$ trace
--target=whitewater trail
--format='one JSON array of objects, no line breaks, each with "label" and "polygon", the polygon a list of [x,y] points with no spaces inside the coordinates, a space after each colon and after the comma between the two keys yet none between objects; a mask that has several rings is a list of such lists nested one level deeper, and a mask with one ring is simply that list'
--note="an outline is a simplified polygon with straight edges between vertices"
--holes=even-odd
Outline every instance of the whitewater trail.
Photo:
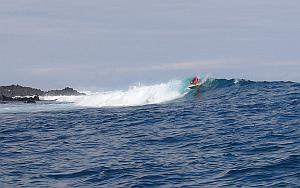
[{"label": "whitewater trail", "polygon": [[168,82],[154,85],[146,86],[132,86],[127,90],[104,91],[100,92],[93,92],[87,91],[85,96],[46,96],[41,99],[48,100],[55,100],[59,102],[69,102],[75,104],[73,105],[88,107],[101,107],[132,106],[137,106],[151,104],[156,104],[165,102],[173,100],[184,96],[186,92],[183,88],[185,88],[184,82],[178,80],[174,80]]}]

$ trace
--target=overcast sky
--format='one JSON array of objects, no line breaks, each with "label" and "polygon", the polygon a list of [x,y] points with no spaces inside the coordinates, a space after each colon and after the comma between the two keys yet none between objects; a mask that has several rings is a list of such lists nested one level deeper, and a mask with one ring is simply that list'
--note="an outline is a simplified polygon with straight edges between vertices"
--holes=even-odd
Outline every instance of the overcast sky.
[{"label": "overcast sky", "polygon": [[7,0],[0,0],[0,85],[18,84],[49,89],[70,86],[79,88],[90,87],[101,88],[126,87],[130,84],[140,82],[145,84],[164,82],[171,79],[178,79],[196,75],[223,78],[242,78],[256,80],[288,80],[300,82],[300,0],[155,0]]}]

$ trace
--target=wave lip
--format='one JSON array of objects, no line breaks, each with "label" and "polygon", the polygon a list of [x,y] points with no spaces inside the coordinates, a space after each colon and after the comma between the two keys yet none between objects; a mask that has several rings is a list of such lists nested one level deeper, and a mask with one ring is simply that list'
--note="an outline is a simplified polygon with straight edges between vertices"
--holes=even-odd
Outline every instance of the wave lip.
[{"label": "wave lip", "polygon": [[88,94],[84,96],[47,96],[42,98],[48,100],[56,100],[59,102],[70,102],[75,104],[75,105],[87,107],[107,107],[130,106],[137,106],[151,104],[156,104],[165,102],[173,100],[181,97],[185,94],[179,91],[182,86],[181,80],[169,81],[171,82],[147,86],[135,86],[129,87],[129,89],[125,91],[121,90],[112,91],[96,92],[85,92]]}]

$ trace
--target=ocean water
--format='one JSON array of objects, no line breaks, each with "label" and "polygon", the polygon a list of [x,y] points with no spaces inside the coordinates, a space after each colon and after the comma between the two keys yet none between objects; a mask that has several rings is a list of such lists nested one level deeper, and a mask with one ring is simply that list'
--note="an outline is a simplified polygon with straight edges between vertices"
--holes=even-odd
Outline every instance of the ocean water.
[{"label": "ocean water", "polygon": [[124,91],[112,91],[90,92],[85,96],[69,97],[64,96],[46,97],[47,101],[30,104],[0,104],[0,187],[220,187],[224,186],[237,187],[300,187],[300,84],[292,82],[257,82],[244,80],[206,79],[199,90],[187,90],[188,79],[147,86],[134,86]]}]

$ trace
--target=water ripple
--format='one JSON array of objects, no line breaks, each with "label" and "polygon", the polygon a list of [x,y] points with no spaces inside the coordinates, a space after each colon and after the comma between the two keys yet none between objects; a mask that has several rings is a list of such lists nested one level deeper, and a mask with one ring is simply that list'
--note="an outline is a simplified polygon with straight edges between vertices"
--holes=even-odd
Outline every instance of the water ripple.
[{"label": "water ripple", "polygon": [[296,187],[300,185],[299,179],[300,163],[300,89],[299,84],[288,82],[235,82],[222,79],[222,83],[213,83],[210,89],[204,87],[200,93],[192,93],[183,98],[168,103],[148,105],[135,107],[113,108],[95,108],[73,109],[25,113],[0,113],[0,176],[0,187],[221,187],[225,186],[238,187]]}]

